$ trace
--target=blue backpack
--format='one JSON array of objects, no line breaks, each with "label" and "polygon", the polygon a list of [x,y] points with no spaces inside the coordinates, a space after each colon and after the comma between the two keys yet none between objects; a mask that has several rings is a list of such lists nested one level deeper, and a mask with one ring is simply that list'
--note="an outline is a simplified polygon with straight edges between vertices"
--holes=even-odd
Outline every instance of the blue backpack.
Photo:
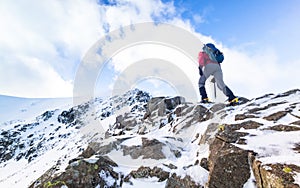
[{"label": "blue backpack", "polygon": [[218,63],[222,63],[224,59],[224,55],[223,54],[220,50],[216,48],[214,44],[210,43],[206,44],[206,46],[210,48],[211,50],[212,48],[214,59],[211,60],[215,60],[214,61],[216,60]]}]

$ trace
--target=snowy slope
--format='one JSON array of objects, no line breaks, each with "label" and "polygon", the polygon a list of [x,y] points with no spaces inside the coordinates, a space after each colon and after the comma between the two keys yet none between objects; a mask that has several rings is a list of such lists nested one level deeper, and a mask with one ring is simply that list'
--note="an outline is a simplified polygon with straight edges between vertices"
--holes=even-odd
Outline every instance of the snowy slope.
[{"label": "snowy slope", "polygon": [[[28,186],[42,174],[52,166],[57,165],[63,170],[67,165],[69,160],[80,154],[95,134],[94,129],[95,124],[98,130],[103,130],[99,121],[118,113],[132,105],[146,102],[141,96],[140,101],[135,101],[135,95],[139,92],[135,90],[127,93],[119,97],[114,97],[106,101],[102,101],[102,99],[97,98],[77,106],[72,107],[72,99],[26,99],[4,96],[0,97],[1,108],[0,135],[0,187],[21,187]],[[97,133],[104,133],[102,131]]]},{"label": "snowy slope", "polygon": [[1,123],[12,120],[21,120],[32,119],[38,116],[42,112],[49,110],[57,109],[61,109],[71,107],[73,100],[72,98],[59,98],[61,99],[53,98],[45,99],[39,98],[35,99],[31,98],[22,98],[0,95],[0,121]]},{"label": "snowy slope", "polygon": [[[73,107],[71,99],[23,99],[1,96],[0,103],[10,107],[4,108],[1,104],[1,114],[5,114],[0,120],[0,155],[0,187],[27,187],[35,181],[35,185],[39,186],[38,178],[51,168],[55,169],[55,175],[66,171],[68,165],[78,165],[81,160],[96,165],[98,160],[104,155],[117,164],[110,173],[103,170],[98,172],[98,177],[105,179],[106,185],[122,184],[122,187],[164,187],[170,184],[170,179],[177,181],[183,180],[193,182],[198,186],[204,186],[209,178],[209,172],[198,164],[201,160],[208,157],[210,153],[208,143],[203,141],[205,137],[214,137],[218,130],[206,135],[212,124],[224,126],[252,121],[259,123],[260,127],[253,129],[240,128],[237,132],[247,133],[244,139],[245,144],[235,143],[237,147],[257,153],[257,159],[266,165],[278,163],[300,166],[300,153],[296,146],[300,144],[300,113],[300,91],[296,90],[278,95],[270,94],[250,101],[239,106],[214,109],[217,105],[210,104],[202,105],[185,102],[180,98],[172,98],[164,97],[152,99],[149,94],[138,90],[132,90],[120,96],[115,96],[105,100],[97,98],[77,106]],[[139,171],[158,169],[171,178],[162,178],[158,175],[148,175]],[[292,169],[292,174],[296,183],[300,184],[300,172]],[[253,183],[254,178],[252,175],[244,187],[256,187]],[[94,151],[83,158],[77,157],[88,151],[87,147],[91,147]],[[112,171],[119,175],[116,177],[112,176]],[[99,184],[92,187],[100,187]]]}]

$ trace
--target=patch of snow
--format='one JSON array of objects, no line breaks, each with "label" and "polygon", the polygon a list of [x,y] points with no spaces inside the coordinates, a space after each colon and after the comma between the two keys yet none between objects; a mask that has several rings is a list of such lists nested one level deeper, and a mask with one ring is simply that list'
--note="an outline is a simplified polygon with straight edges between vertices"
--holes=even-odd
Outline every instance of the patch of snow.
[{"label": "patch of snow", "polygon": [[144,156],[140,156],[140,157],[136,159],[132,159],[130,155],[123,156],[123,151],[120,151],[114,150],[107,154],[108,157],[118,164],[122,165],[123,166],[127,166],[131,168],[136,168],[136,169],[141,166],[147,166],[152,168],[153,167],[158,166],[168,161],[167,159],[162,159],[158,160],[152,159],[145,159],[141,158]]},{"label": "patch of snow", "polygon": [[166,180],[162,182],[158,182],[158,178],[155,177],[149,178],[133,179],[133,178],[129,180],[132,182],[132,186],[130,183],[126,182],[125,181],[122,187],[125,188],[137,188],[135,187],[144,188],[154,188],[152,187],[159,188],[165,188],[166,182],[168,180]]},{"label": "patch of snow", "polygon": [[123,144],[120,145],[131,146],[141,146],[142,144],[142,140],[140,136],[136,136],[130,139],[128,139],[121,143]]},{"label": "patch of snow", "polygon": [[105,181],[107,185],[111,187],[112,186],[114,185],[115,181],[115,180],[110,174],[110,173],[103,170],[102,169],[99,173],[99,176]]},{"label": "patch of snow", "polygon": [[200,166],[193,166],[188,168],[180,174],[178,174],[182,176],[180,177],[185,177],[187,175],[191,177],[195,182],[201,185],[206,185],[204,184],[208,181],[209,173],[209,172]]},{"label": "patch of snow", "polygon": [[293,183],[300,185],[300,173],[296,172],[295,173],[294,177],[293,175],[295,182]]}]

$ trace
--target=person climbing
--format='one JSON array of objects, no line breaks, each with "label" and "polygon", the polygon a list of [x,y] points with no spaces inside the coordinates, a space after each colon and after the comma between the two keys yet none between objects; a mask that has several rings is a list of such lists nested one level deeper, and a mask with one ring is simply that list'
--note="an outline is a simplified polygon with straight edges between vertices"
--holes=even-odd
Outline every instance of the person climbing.
[{"label": "person climbing", "polygon": [[[207,79],[210,75],[214,75],[214,79],[217,84],[218,88],[228,97],[228,101],[230,105],[234,105],[238,104],[238,99],[229,88],[225,84],[223,80],[223,73],[221,67],[220,62],[222,62],[224,58],[223,54],[216,48],[214,44],[209,43],[204,45],[202,49],[204,51],[200,51],[198,57],[200,78],[198,84],[201,97],[202,98],[201,103],[210,103],[210,101],[207,95],[205,87],[205,83]],[[215,55],[216,50],[217,51],[222,54],[222,56],[221,60],[217,59],[220,57],[215,56]]]}]

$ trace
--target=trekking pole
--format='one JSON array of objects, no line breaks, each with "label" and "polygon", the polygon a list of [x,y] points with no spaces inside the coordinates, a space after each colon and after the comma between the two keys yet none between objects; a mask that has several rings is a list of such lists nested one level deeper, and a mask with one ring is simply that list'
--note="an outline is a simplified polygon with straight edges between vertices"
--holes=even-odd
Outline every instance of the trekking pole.
[{"label": "trekking pole", "polygon": [[212,78],[211,82],[214,84],[214,93],[215,101],[217,96],[216,91],[216,83],[215,78]]},{"label": "trekking pole", "polygon": [[215,101],[217,96],[216,95],[216,83],[214,81],[214,93],[215,99]]}]

